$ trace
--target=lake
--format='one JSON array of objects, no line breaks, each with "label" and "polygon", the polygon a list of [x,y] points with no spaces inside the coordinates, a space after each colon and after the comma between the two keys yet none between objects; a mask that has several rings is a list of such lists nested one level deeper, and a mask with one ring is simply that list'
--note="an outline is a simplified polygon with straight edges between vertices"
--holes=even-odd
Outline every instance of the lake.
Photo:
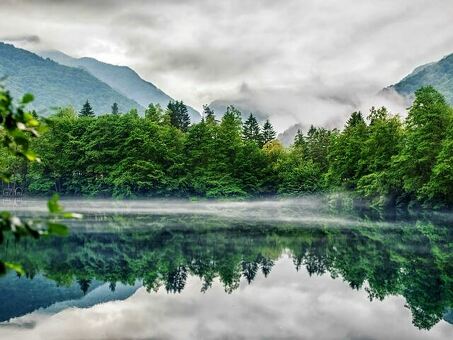
[{"label": "lake", "polygon": [[[0,278],[0,339],[453,339],[453,216],[445,213],[414,213],[380,212],[364,209],[333,208],[322,199],[305,199],[243,202],[136,201],[73,200],[63,201],[67,210],[84,213],[83,220],[68,221],[70,236],[15,240],[7,237],[0,247],[0,259],[23,265],[26,275],[20,277],[12,271]],[[0,209],[14,210],[19,216],[39,218],[46,211],[45,201],[36,200],[8,201],[3,200]]]}]

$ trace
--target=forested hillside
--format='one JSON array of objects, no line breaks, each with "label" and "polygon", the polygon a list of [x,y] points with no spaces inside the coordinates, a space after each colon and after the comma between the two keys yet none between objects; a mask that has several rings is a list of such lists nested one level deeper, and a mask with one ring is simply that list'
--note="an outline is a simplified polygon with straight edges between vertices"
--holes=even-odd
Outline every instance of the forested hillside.
[{"label": "forested hillside", "polygon": [[453,111],[441,94],[429,86],[416,91],[416,98],[404,122],[397,116],[393,116],[384,108],[372,108],[366,117],[360,112],[353,112],[342,131],[311,127],[306,135],[298,133],[291,147],[286,148],[277,140],[270,121],[260,126],[252,114],[244,122],[238,110],[230,106],[219,122],[212,111],[206,106],[203,120],[197,124],[190,125],[186,108],[181,102],[172,102],[165,110],[151,104],[142,118],[134,111],[124,114],[109,114],[96,117],[82,116],[70,108],[62,109],[47,120],[49,131],[36,141],[34,148],[43,161],[28,167],[22,162],[1,157],[0,169],[15,173],[15,182],[24,185],[30,194],[45,194],[55,191],[65,195],[109,196],[123,197],[148,196],[254,197],[273,195],[303,195],[307,193],[349,191],[378,205],[422,204],[440,206],[453,205]]},{"label": "forested hillside", "polygon": [[[93,58],[74,58],[58,51],[48,51],[44,52],[39,52],[39,55],[53,60],[63,65],[80,68],[85,70],[120,93],[133,100],[145,108],[151,103],[160,105],[164,107],[173,99],[153,84],[144,80],[133,70],[126,66],[119,66],[101,62]],[[187,107],[192,120],[198,122],[201,118],[200,113],[190,107]]]},{"label": "forested hillside", "polygon": [[435,87],[440,93],[444,95],[447,101],[451,105],[453,105],[453,53],[443,58],[439,61],[424,65],[417,68],[410,74],[399,82],[391,87],[397,91],[398,93],[411,99],[414,98],[415,91],[421,87],[430,85]]},{"label": "forested hillside", "polygon": [[133,108],[142,109],[138,103],[126,97],[84,70],[61,65],[49,59],[44,59],[33,53],[22,49],[16,48],[12,45],[0,43],[0,77],[7,77],[3,82],[17,99],[26,93],[34,93],[35,99],[29,106],[42,114],[50,114],[53,108],[71,105],[77,109],[81,108],[88,99],[97,114],[111,112],[112,103],[117,102],[120,111],[125,112]]}]

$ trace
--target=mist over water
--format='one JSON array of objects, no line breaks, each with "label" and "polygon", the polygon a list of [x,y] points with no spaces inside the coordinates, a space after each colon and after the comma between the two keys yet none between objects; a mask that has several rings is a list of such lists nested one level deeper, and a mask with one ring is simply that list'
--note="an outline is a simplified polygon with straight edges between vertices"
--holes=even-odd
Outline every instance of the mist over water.
[{"label": "mist over water", "polygon": [[[326,197],[320,196],[305,197],[307,198],[239,201],[219,201],[211,200],[197,201],[164,199],[142,200],[65,199],[61,201],[66,211],[81,213],[88,216],[99,214],[112,215],[142,215],[155,216],[159,215],[174,216],[183,215],[216,217],[237,220],[279,222],[321,222],[346,224],[360,221],[360,217],[349,214],[347,218],[343,212],[330,206]],[[22,215],[43,214],[47,212],[47,200],[26,199],[22,200],[2,200],[0,209],[10,210]]]}]

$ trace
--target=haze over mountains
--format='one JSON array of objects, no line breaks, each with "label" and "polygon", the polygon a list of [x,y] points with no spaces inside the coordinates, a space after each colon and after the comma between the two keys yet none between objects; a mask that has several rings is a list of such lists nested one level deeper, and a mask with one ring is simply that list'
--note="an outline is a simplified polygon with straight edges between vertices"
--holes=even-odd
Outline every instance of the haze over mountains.
[{"label": "haze over mountains", "polygon": [[[114,102],[118,104],[120,112],[126,112],[133,108],[138,109],[141,113],[150,103],[159,104],[164,108],[172,98],[151,83],[144,80],[134,71],[128,67],[112,65],[89,58],[76,59],[57,51],[39,53],[43,56],[0,42],[0,76],[5,78],[4,83],[11,92],[14,98],[18,98],[28,92],[34,94],[35,99],[30,106],[42,114],[46,115],[51,113],[54,108],[71,105],[78,111],[87,99],[97,114],[109,113]],[[200,114],[192,108],[188,108],[192,121],[196,122],[200,120]]]},{"label": "haze over mountains", "polygon": [[[143,79],[132,69],[126,66],[119,66],[105,63],[89,57],[79,58],[74,58],[58,51],[44,51],[38,52],[41,57],[31,52],[0,42],[0,76],[6,76],[4,83],[16,98],[27,92],[33,93],[35,97],[32,107],[42,114],[48,114],[56,107],[71,105],[78,110],[86,100],[89,100],[97,114],[107,113],[111,111],[111,106],[114,102],[118,103],[120,112],[125,112],[135,107],[141,112],[151,103],[159,104],[164,108],[172,98],[153,84]],[[391,91],[400,95],[405,98],[407,105],[411,103],[415,91],[422,86],[432,85],[444,95],[449,103],[453,105],[453,53],[438,61],[417,67],[414,71],[399,82],[384,89],[383,93]],[[252,111],[259,120],[263,121],[276,112],[264,112],[246,98],[242,100],[232,103],[222,100],[216,100],[210,104],[218,116],[222,115],[228,105],[232,104],[242,111],[244,118]],[[289,145],[298,129],[306,130],[310,126],[311,122],[302,122],[290,127],[278,136],[285,144]],[[192,122],[200,121],[201,116],[195,109],[188,107]]]},{"label": "haze over mountains", "polygon": [[[385,96],[387,95],[394,96],[395,94],[402,96],[407,106],[411,105],[414,98],[415,91],[421,87],[431,85],[444,95],[449,104],[453,106],[453,54],[444,57],[440,60],[436,62],[432,62],[418,67],[412,72],[397,83],[383,89],[381,94]],[[285,145],[291,145],[296,134],[299,129],[306,133],[311,123],[306,123],[299,123],[290,127],[283,132],[279,134],[278,139]]]},{"label": "haze over mountains", "polygon": [[[75,58],[61,52],[53,50],[54,51],[41,51],[37,53],[44,58],[48,58],[66,66],[80,68],[85,70],[97,78],[110,86],[118,92],[133,100],[143,107],[147,107],[150,103],[159,104],[163,108],[167,107],[168,102],[173,99],[150,82],[144,80],[133,70],[126,66],[119,66],[105,63],[89,57]],[[188,110],[192,121],[200,121],[200,114],[194,109],[188,106]]]},{"label": "haze over mountains", "polygon": [[48,59],[44,59],[35,54],[8,44],[0,43],[0,77],[6,77],[4,83],[15,99],[28,92],[33,94],[35,98],[30,107],[45,115],[51,113],[52,108],[71,105],[78,110],[88,99],[96,113],[110,112],[112,103],[117,102],[120,109],[124,111],[134,108],[143,109],[138,103],[126,97],[84,70],[65,66]]}]

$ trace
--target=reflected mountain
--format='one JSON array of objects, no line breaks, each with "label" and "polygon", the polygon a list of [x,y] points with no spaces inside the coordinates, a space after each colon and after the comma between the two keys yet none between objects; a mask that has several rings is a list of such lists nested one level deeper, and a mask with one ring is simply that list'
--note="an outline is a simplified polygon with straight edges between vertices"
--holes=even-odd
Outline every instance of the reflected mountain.
[{"label": "reflected mountain", "polygon": [[[388,220],[384,221],[362,217],[349,225],[337,224],[325,219],[323,223],[293,222],[278,222],[271,223],[242,221],[212,216],[170,215],[156,216],[90,215],[82,223],[101,225],[97,228],[83,228],[79,225],[72,225],[72,234],[67,238],[24,239],[17,243],[9,238],[0,248],[0,257],[10,262],[20,263],[26,271],[25,277],[17,278],[12,273],[0,279],[0,300],[1,320],[19,316],[40,308],[47,308],[48,312],[56,312],[68,306],[86,307],[100,302],[126,298],[142,285],[151,293],[162,288],[173,295],[182,292],[189,277],[193,276],[201,278],[200,292],[207,292],[215,279],[220,281],[226,293],[234,293],[243,279],[251,285],[257,275],[270,276],[276,262],[284,255],[290,256],[296,271],[305,270],[311,275],[326,275],[347,282],[352,289],[366,291],[370,300],[382,300],[391,295],[403,296],[411,312],[414,326],[428,330],[442,319],[451,320],[451,309],[453,305],[453,228],[450,221],[445,222],[441,218],[431,219],[420,217]],[[23,301],[29,302],[25,309]]]},{"label": "reflected mountain", "polygon": [[60,286],[54,281],[45,277],[40,274],[32,278],[21,277],[16,274],[11,272],[0,280],[0,290],[2,293],[0,296],[0,322],[7,321],[13,318],[25,315],[38,310],[42,313],[48,313],[53,314],[70,307],[86,308],[109,301],[124,300],[131,296],[142,285],[105,284],[99,281],[76,280],[71,284],[64,286]]}]

